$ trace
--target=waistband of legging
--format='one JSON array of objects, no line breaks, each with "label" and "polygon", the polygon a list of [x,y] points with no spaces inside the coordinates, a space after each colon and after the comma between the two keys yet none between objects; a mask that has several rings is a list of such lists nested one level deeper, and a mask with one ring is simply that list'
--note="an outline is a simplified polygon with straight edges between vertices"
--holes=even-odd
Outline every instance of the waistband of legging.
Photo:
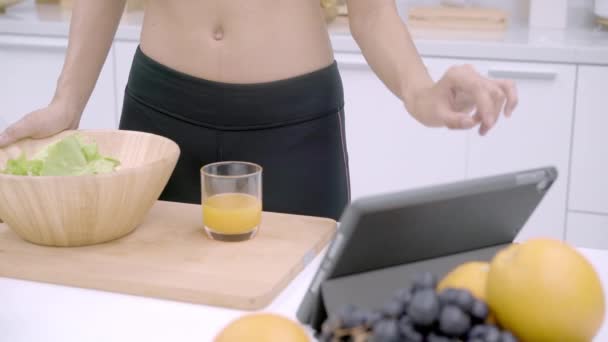
[{"label": "waistband of legging", "polygon": [[336,113],[344,107],[343,87],[336,62],[316,71],[286,79],[262,83],[246,84],[224,83],[195,77],[170,68],[150,58],[138,46],[133,60],[126,91],[129,96],[162,113],[197,125],[219,129],[256,129],[282,126],[311,120]]}]

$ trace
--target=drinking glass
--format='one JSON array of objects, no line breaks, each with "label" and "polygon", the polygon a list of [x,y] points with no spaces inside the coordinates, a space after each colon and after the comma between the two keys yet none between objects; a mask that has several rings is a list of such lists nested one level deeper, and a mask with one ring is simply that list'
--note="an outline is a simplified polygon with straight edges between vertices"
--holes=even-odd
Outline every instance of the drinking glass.
[{"label": "drinking glass", "polygon": [[206,165],[201,168],[202,206],[204,230],[211,239],[222,241],[242,241],[252,239],[260,228],[262,212],[262,166],[253,163],[238,161],[226,161]]}]

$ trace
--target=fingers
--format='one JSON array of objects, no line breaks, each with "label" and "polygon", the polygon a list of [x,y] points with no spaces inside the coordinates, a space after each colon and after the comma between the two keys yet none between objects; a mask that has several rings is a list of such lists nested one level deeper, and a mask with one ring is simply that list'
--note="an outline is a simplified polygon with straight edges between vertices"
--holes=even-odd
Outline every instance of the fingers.
[{"label": "fingers", "polygon": [[474,127],[479,123],[467,113],[450,112],[444,116],[444,121],[446,125],[449,129],[470,129]]},{"label": "fingers", "polygon": [[18,121],[13,124],[7,128],[4,132],[0,133],[0,148],[5,147],[11,144],[24,138],[29,137],[35,133],[35,125],[33,125],[32,114],[28,114]]},{"label": "fingers", "polygon": [[517,103],[517,95],[514,83],[506,80],[493,80],[483,77],[470,65],[451,67],[446,74],[446,77],[449,81],[451,88],[461,92],[468,93],[473,99],[476,110],[473,120],[481,122],[478,134],[486,135],[495,125],[503,108],[506,116],[511,115]]},{"label": "fingers", "polygon": [[475,118],[481,121],[482,125],[479,131],[487,132],[494,124],[496,115],[494,113],[496,106],[491,94],[488,90],[486,80],[479,75],[472,66],[468,65],[451,67],[446,74],[447,78],[450,80],[451,86],[472,96],[476,109]]},{"label": "fingers", "polygon": [[481,121],[480,134],[482,131],[484,135],[494,124],[496,120],[497,115],[495,112],[496,106],[495,102],[490,93],[489,93],[483,89],[477,89],[475,94],[477,113]]},{"label": "fingers", "polygon": [[506,102],[504,110],[505,117],[510,117],[518,103],[518,96],[514,81],[508,80],[497,80],[496,83],[501,89],[506,96]]},{"label": "fingers", "polygon": [[490,110],[482,113],[484,114],[486,119],[480,127],[479,132],[480,135],[486,135],[489,130],[495,125],[503,108],[505,102],[506,96],[498,85],[491,81],[485,81],[485,89],[491,98],[493,106]]},{"label": "fingers", "polygon": [[466,112],[471,113],[475,108],[475,102],[473,97],[468,93],[461,91],[457,91],[453,93],[453,100],[452,107],[454,111],[461,112]]}]

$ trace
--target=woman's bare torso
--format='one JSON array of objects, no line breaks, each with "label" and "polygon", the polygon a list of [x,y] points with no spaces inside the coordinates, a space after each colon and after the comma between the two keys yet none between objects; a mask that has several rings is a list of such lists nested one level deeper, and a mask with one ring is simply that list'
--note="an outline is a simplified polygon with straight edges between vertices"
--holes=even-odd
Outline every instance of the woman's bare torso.
[{"label": "woman's bare torso", "polygon": [[233,83],[254,83],[271,81],[292,77],[319,69],[332,63],[333,55],[321,10],[319,0],[147,0],[141,39],[141,48],[148,56],[169,67],[194,76],[211,80]]}]

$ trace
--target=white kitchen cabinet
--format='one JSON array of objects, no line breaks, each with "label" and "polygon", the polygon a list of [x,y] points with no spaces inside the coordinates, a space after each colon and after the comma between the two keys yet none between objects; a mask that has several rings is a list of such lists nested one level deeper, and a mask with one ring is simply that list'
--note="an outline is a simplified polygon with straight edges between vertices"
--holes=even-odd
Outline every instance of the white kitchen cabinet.
[{"label": "white kitchen cabinet", "polygon": [[493,62],[489,61],[474,61],[472,63],[480,73],[491,77],[512,79],[516,82],[519,96],[519,105],[511,118],[501,117],[496,125],[487,136],[482,137],[475,131],[469,131],[469,148],[467,160],[467,178],[478,177],[547,166],[555,166],[559,174],[557,180],[525,225],[516,240],[522,241],[532,237],[551,237],[561,239],[565,238],[565,223],[571,140],[573,117],[574,91],[576,75],[576,67],[571,65]]},{"label": "white kitchen cabinet", "polygon": [[[337,53],[335,57],[338,63],[344,85],[345,101],[346,137],[350,161],[351,186],[353,199],[363,196],[402,190],[464,179],[465,168],[466,136],[464,132],[450,131],[443,129],[424,127],[412,118],[406,111],[401,101],[388,90],[372,71],[360,54]],[[431,61],[429,67],[434,77],[438,75]]]},{"label": "white kitchen cabinet", "polygon": [[602,215],[589,213],[569,211],[567,219],[567,231],[566,238],[569,243],[578,247],[591,248],[608,249],[608,215]]},{"label": "white kitchen cabinet", "polygon": [[133,42],[117,41],[114,45],[115,76],[116,100],[117,121],[120,122],[120,118],[122,111],[124,97],[124,93],[128,80],[130,70],[134,55],[138,46],[138,42]]},{"label": "white kitchen cabinet", "polygon": [[608,67],[580,66],[578,72],[576,114],[574,126],[569,209],[581,211],[608,214],[608,136],[606,132],[608,128],[608,93],[605,88],[608,81]]},{"label": "white kitchen cabinet", "polygon": [[547,166],[555,166],[559,173],[558,179],[521,231],[516,240],[521,241],[534,236],[564,238],[571,135],[576,67],[568,65],[548,64],[508,63],[437,58],[424,58],[424,62],[434,79],[438,79],[450,66],[468,63],[484,76],[513,79],[517,84],[520,102],[512,118],[501,118],[497,125],[488,135],[481,137],[476,130],[460,131],[426,128],[416,122],[405,111],[400,101],[389,92],[371,71],[360,55],[337,54],[336,58],[340,67],[345,89],[347,141],[350,155],[352,192],[354,197],[427,185],[432,185],[467,178],[474,178]]},{"label": "white kitchen cabinet", "polygon": [[[10,124],[29,112],[47,105],[53,96],[58,78],[62,69],[67,47],[67,39],[58,38],[27,36],[0,35],[0,95],[2,106],[2,115]],[[80,128],[103,129],[116,127],[115,98],[114,94],[113,71],[111,59],[108,59],[104,66],[92,95],[83,114]]]}]

